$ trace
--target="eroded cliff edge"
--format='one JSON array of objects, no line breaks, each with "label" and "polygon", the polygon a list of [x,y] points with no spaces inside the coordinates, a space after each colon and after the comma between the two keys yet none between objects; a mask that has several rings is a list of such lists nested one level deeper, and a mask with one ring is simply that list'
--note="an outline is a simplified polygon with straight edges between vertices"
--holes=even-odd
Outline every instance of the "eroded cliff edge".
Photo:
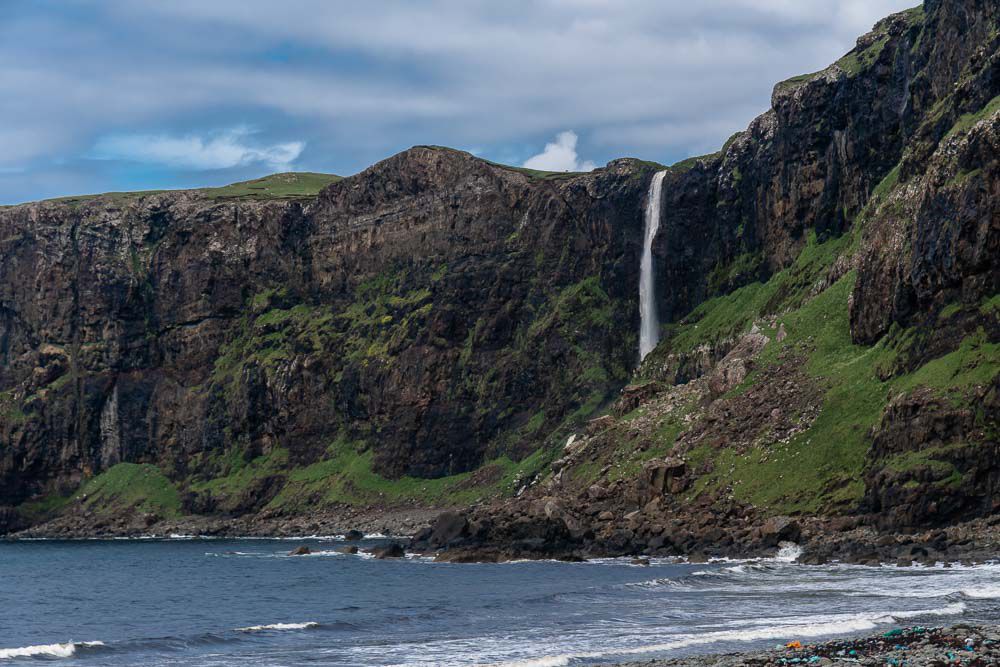
[{"label": "eroded cliff edge", "polygon": [[185,517],[306,517],[348,506],[453,506],[488,500],[428,545],[485,548],[515,544],[528,553],[598,549],[619,553],[765,548],[792,529],[775,515],[836,517],[842,526],[909,530],[992,515],[996,483],[998,182],[998,8],[988,1],[937,2],[888,18],[831,68],[777,85],[771,109],[717,153],[670,167],[655,250],[664,341],[635,375],[638,266],[644,196],[655,165],[624,159],[587,175],[540,174],[504,168],[446,148],[418,147],[327,187],[316,198],[224,199],[197,192],[40,203],[0,211],[0,423],[3,514],[7,531],[62,515],[66,526],[99,531],[143,531]]}]

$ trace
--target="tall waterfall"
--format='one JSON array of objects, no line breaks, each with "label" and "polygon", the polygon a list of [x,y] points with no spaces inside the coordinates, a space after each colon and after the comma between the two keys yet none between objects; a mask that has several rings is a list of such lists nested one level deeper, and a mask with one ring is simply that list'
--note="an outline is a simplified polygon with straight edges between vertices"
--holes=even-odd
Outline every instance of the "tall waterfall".
[{"label": "tall waterfall", "polygon": [[645,213],[645,229],[639,288],[640,296],[640,361],[646,357],[656,346],[659,341],[659,321],[657,312],[653,264],[652,245],[659,226],[661,211],[661,200],[662,184],[667,171],[661,171],[654,175],[649,190]]}]

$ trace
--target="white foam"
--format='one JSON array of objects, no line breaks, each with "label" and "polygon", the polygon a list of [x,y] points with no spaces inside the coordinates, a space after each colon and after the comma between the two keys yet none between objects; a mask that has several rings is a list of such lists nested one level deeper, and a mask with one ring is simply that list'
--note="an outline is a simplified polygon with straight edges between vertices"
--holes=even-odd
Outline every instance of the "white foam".
[{"label": "white foam", "polygon": [[908,619],[926,616],[947,616],[960,615],[966,611],[966,604],[958,602],[937,609],[927,610],[902,611],[892,612],[884,616],[878,617],[879,620],[886,619]]},{"label": "white foam", "polygon": [[104,646],[103,642],[97,641],[91,642],[74,642],[32,646],[6,649],[0,649],[0,660],[27,657],[44,657],[67,658],[71,657],[75,654],[78,647],[89,647]]},{"label": "white foam", "polygon": [[319,626],[319,623],[310,621],[302,623],[280,623],[252,626],[235,629],[239,632],[285,631],[299,630],[315,628]]},{"label": "white foam", "polygon": [[787,563],[796,562],[803,553],[803,549],[797,544],[790,542],[782,542],[779,546],[779,551],[773,560],[778,562]]},{"label": "white foam", "polygon": [[963,603],[956,603],[937,609],[914,610],[781,619],[763,619],[758,627],[715,631],[678,635],[665,642],[629,648],[621,648],[598,652],[545,656],[532,660],[498,663],[493,667],[562,667],[569,664],[574,659],[585,660],[606,659],[610,657],[664,653],[700,645],[730,642],[745,642],[775,639],[804,639],[864,632],[870,631],[881,625],[894,624],[900,620],[929,616],[952,616],[961,614],[967,609]]},{"label": "white foam", "polygon": [[1000,598],[1000,586],[994,585],[987,585],[974,588],[966,588],[961,590],[960,593],[966,597],[976,599],[991,599]]},{"label": "white foam", "polygon": [[569,665],[570,661],[573,656],[565,655],[556,655],[554,656],[545,656],[535,659],[498,663],[489,667],[562,667]]}]

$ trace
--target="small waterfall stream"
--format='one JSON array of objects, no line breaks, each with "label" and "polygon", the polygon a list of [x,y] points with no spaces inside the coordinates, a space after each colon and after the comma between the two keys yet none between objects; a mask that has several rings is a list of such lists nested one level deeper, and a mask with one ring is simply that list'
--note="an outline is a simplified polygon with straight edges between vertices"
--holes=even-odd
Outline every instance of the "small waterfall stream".
[{"label": "small waterfall stream", "polygon": [[640,361],[644,359],[656,346],[659,341],[659,322],[656,303],[652,249],[653,241],[658,230],[661,213],[661,200],[662,184],[667,171],[661,171],[654,175],[649,190],[645,213],[645,227],[643,253],[641,261],[639,290],[640,296]]}]

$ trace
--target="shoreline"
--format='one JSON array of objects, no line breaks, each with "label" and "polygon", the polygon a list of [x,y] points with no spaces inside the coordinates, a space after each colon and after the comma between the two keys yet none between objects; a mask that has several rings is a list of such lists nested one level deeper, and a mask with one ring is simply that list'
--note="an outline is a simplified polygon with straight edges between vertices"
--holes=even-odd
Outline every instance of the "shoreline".
[{"label": "shoreline", "polygon": [[832,563],[873,566],[896,565],[901,567],[985,563],[1000,560],[1000,521],[980,520],[904,533],[880,531],[869,525],[838,526],[838,520],[815,517],[773,519],[743,526],[739,531],[715,531],[687,541],[662,538],[648,543],[637,541],[616,544],[590,535],[572,539],[561,533],[549,535],[541,530],[549,525],[543,518],[522,519],[530,529],[546,538],[520,539],[515,534],[482,535],[482,526],[492,521],[489,516],[475,518],[446,508],[365,506],[343,506],[308,515],[253,514],[236,517],[189,516],[165,519],[142,513],[103,515],[76,511],[37,525],[0,536],[0,540],[41,539],[138,539],[201,538],[317,540],[358,533],[399,543],[406,551],[452,563],[479,563],[537,560],[585,561],[600,558],[633,558],[639,565],[650,559],[675,558],[698,564],[721,560],[746,560],[776,558],[789,547],[797,553],[791,559],[805,566]]},{"label": "shoreline", "polygon": [[1000,664],[1000,626],[968,624],[959,624],[946,627],[927,627],[915,626],[896,628],[877,633],[810,643],[800,642],[791,638],[779,648],[738,652],[686,656],[681,658],[657,659],[619,663],[614,667],[761,667],[779,665],[814,665],[821,666],[857,664],[866,666],[887,665],[902,667],[960,665],[975,667]]},{"label": "shoreline", "polygon": [[28,528],[1,535],[0,539],[13,540],[162,539],[178,536],[206,538],[253,539],[318,539],[346,534],[355,531],[406,541],[421,528],[429,523],[440,513],[441,509],[407,508],[346,508],[340,511],[331,511],[311,516],[296,516],[288,517],[251,515],[240,517],[188,517],[147,522],[142,516],[116,517],[103,521],[89,517],[71,514]]}]

